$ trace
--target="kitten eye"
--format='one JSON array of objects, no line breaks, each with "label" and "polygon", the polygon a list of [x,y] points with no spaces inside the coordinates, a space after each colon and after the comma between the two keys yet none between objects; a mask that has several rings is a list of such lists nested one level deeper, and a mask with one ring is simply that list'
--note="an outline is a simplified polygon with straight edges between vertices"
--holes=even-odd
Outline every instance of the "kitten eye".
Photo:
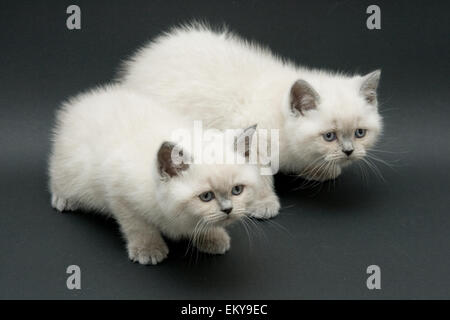
[{"label": "kitten eye", "polygon": [[366,131],[368,130],[359,128],[357,129],[356,129],[355,133],[355,137],[360,138],[364,137],[366,135]]},{"label": "kitten eye", "polygon": [[205,201],[203,202],[208,202],[215,198],[215,196],[213,192],[211,191],[207,191],[209,192],[205,192],[199,195],[200,200]]},{"label": "kitten eye", "polygon": [[238,195],[242,193],[244,188],[244,186],[242,185],[237,185],[233,187],[232,190],[232,194],[234,195]]},{"label": "kitten eye", "polygon": [[328,132],[324,134],[323,133],[323,137],[325,141],[330,142],[335,140],[336,138],[336,133],[334,132]]}]

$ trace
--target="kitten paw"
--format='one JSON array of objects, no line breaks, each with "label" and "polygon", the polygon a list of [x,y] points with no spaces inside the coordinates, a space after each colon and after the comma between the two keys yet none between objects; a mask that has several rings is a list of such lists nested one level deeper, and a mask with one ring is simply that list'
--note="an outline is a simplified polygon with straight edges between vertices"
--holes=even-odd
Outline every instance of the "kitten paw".
[{"label": "kitten paw", "polygon": [[263,201],[256,206],[255,208],[251,209],[250,213],[250,217],[256,218],[259,219],[269,219],[274,217],[278,215],[279,213],[280,208],[280,204],[278,199],[272,199],[274,200],[269,200]]},{"label": "kitten paw", "polygon": [[195,245],[199,251],[211,254],[223,254],[230,249],[230,237],[226,231],[222,228],[216,228],[208,231],[199,237],[200,240],[195,242]]},{"label": "kitten paw", "polygon": [[159,263],[164,260],[168,256],[169,250],[165,242],[163,240],[158,242],[148,243],[135,242],[128,244],[128,251],[129,259],[135,262],[145,265],[152,264],[150,265],[155,265]]},{"label": "kitten paw", "polygon": [[76,210],[76,208],[74,204],[69,201],[61,197],[55,196],[57,195],[52,195],[51,202],[52,207],[60,212],[67,211],[72,211]]}]

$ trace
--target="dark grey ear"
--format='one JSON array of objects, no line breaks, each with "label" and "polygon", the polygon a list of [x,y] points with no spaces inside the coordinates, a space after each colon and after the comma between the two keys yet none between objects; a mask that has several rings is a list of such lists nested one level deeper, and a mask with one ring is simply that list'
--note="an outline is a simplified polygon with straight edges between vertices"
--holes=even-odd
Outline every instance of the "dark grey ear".
[{"label": "dark grey ear", "polygon": [[360,90],[360,92],[368,103],[375,105],[377,104],[377,90],[380,78],[381,72],[381,70],[376,70],[364,76],[363,77],[363,81]]},{"label": "dark grey ear", "polygon": [[290,105],[292,113],[297,116],[300,115],[304,115],[305,112],[316,108],[319,101],[319,95],[312,87],[309,83],[303,80],[297,80],[291,88],[290,95]]},{"label": "dark grey ear", "polygon": [[157,154],[157,163],[159,172],[163,178],[167,176],[172,177],[179,175],[180,172],[188,169],[189,165],[184,162],[185,156],[182,149],[174,143],[165,141],[167,142],[163,142]]},{"label": "dark grey ear", "polygon": [[247,157],[249,156],[252,143],[252,139],[256,131],[257,125],[258,124],[255,124],[243,130],[243,132],[238,136],[237,137],[235,141],[235,149],[238,153]]}]

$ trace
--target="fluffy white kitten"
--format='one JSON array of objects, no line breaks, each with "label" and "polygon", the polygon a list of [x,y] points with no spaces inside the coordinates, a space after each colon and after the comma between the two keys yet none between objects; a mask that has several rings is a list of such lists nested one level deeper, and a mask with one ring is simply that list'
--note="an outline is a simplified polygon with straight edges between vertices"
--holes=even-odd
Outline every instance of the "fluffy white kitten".
[{"label": "fluffy white kitten", "polygon": [[230,237],[223,227],[244,216],[259,197],[261,179],[257,167],[250,165],[217,165],[174,163],[172,156],[175,144],[167,141],[173,130],[192,127],[192,123],[159,107],[149,99],[116,87],[105,87],[80,95],[65,104],[58,113],[49,165],[50,185],[53,207],[60,211],[80,209],[93,210],[113,216],[117,221],[126,240],[129,258],[142,264],[157,264],[167,257],[169,250],[161,234],[173,239],[190,238],[195,246],[201,251],[213,254],[222,254],[230,248]]},{"label": "fluffy white kitten", "polygon": [[126,86],[149,95],[174,111],[189,114],[192,118],[204,120],[207,125],[219,128],[245,127],[253,123],[258,123],[258,128],[280,129],[280,169],[285,172],[294,172],[308,179],[321,181],[335,178],[341,173],[341,169],[355,160],[363,158],[370,147],[374,144],[382,129],[382,121],[377,109],[376,91],[380,76],[379,70],[364,76],[350,76],[318,70],[313,70],[297,66],[272,54],[269,50],[248,42],[226,31],[215,32],[204,26],[196,24],[190,26],[177,28],[161,36],[138,51],[124,66],[121,81]]}]

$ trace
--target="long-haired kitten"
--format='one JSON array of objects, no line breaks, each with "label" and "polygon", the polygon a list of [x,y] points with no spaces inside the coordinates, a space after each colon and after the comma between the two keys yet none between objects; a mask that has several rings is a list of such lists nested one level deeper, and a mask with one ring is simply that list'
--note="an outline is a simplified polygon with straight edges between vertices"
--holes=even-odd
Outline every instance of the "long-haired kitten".
[{"label": "long-haired kitten", "polygon": [[158,101],[177,112],[184,112],[217,128],[244,127],[258,122],[258,128],[280,129],[280,171],[294,172],[308,179],[321,181],[335,178],[341,173],[341,169],[356,160],[363,158],[376,141],[382,129],[382,120],[378,111],[377,90],[380,74],[378,70],[363,76],[358,75],[352,76],[297,66],[275,55],[268,49],[246,41],[227,31],[213,31],[205,26],[195,24],[175,29],[159,37],[142,48],[124,65],[121,81],[127,87],[151,95]]},{"label": "long-haired kitten", "polygon": [[[255,199],[259,197],[261,178],[257,166],[246,164],[211,165],[187,162],[189,151],[179,144],[169,141],[172,132],[181,128],[190,128],[192,124],[173,112],[163,109],[150,100],[114,86],[94,90],[78,96],[64,104],[58,113],[49,165],[51,200],[52,206],[60,211],[80,209],[97,211],[115,217],[126,241],[129,258],[142,264],[157,264],[167,257],[169,251],[162,234],[172,239],[189,238],[200,251],[215,254],[224,254],[230,247],[230,238],[224,227],[234,221],[243,217],[251,208]],[[241,135],[251,136],[255,128],[250,128]],[[173,155],[180,155],[181,162],[175,161]]]}]

